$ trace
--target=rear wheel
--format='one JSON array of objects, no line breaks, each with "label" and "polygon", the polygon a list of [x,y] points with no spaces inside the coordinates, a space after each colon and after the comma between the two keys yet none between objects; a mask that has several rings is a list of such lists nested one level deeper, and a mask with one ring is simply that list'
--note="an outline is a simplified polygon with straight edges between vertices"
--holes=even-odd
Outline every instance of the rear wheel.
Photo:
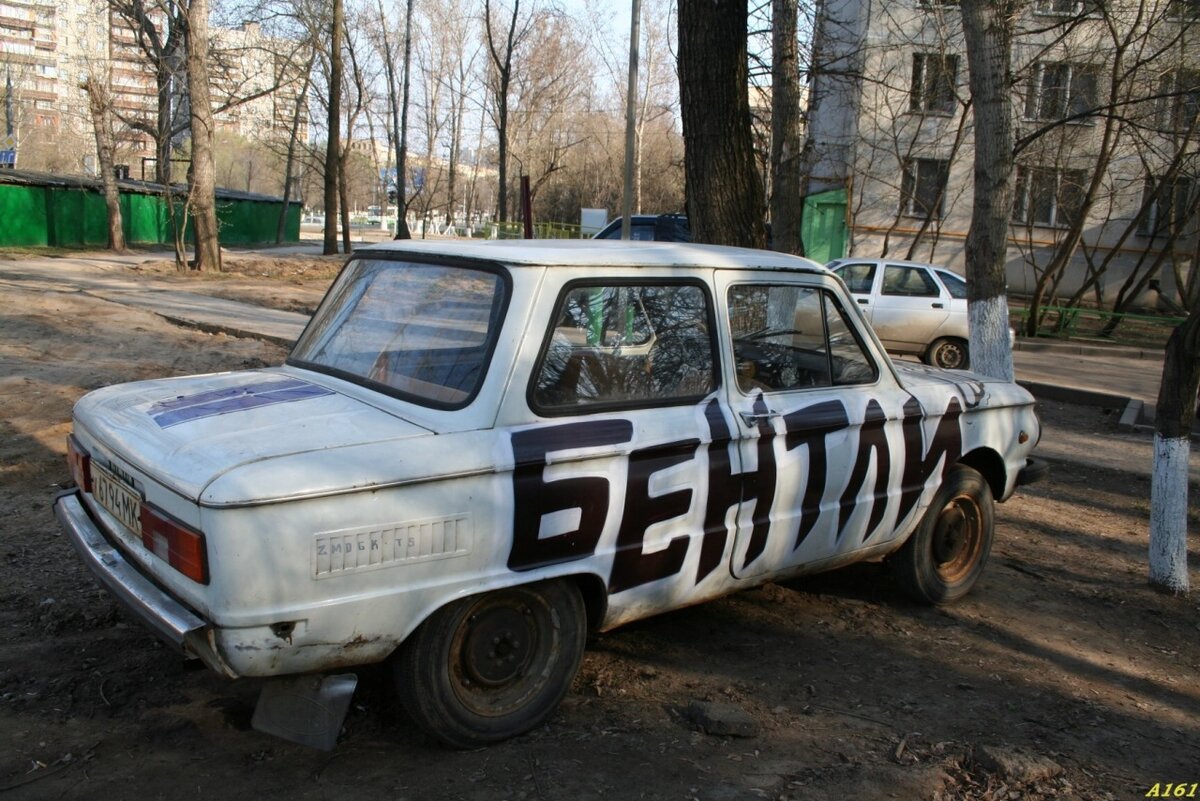
[{"label": "rear wheel", "polygon": [[528,731],[548,719],[567,692],[581,662],[586,636],[586,612],[577,586],[563,579],[494,591],[456,601],[432,614],[403,644],[394,665],[394,677],[401,702],[415,722],[443,743],[458,748],[470,748],[497,742]]},{"label": "rear wheel", "polygon": [[938,490],[917,528],[891,561],[897,581],[903,591],[915,600],[931,604],[944,604],[958,600],[972,588],[985,567],[994,537],[994,503],[990,486],[980,473],[968,466],[959,464],[953,467]]},{"label": "rear wheel", "polygon": [[945,369],[967,369],[969,365],[968,344],[963,340],[955,338],[943,338],[934,341],[927,350],[925,360],[928,364]]}]

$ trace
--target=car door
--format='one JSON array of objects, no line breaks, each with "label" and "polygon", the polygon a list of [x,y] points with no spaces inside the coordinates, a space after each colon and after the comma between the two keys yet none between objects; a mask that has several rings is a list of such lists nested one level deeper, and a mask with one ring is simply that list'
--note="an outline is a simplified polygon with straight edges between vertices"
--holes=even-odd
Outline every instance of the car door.
[{"label": "car door", "polygon": [[876,290],[875,286],[877,275],[880,271],[877,263],[869,261],[843,263],[834,268],[833,272],[843,279],[855,302],[859,306],[870,322],[873,307],[873,300]]},{"label": "car door", "polygon": [[565,569],[602,576],[609,592],[606,626],[721,593],[730,581],[725,565],[729,546],[725,509],[712,504],[738,505],[738,493],[731,490],[730,417],[722,396],[711,287],[698,276],[681,279],[677,270],[658,278],[636,270],[617,271],[593,278],[581,270],[564,283],[550,277],[540,305],[550,326],[528,355],[531,370],[522,400],[536,417],[508,427],[512,457],[513,541],[506,558],[507,568],[540,577]]},{"label": "car door", "polygon": [[908,351],[919,352],[934,339],[938,330],[949,317],[951,299],[948,292],[934,279],[929,268],[919,265],[884,263],[870,317],[872,326],[886,347]]},{"label": "car door", "polygon": [[734,374],[727,377],[727,397],[736,422],[733,437],[741,467],[742,502],[738,514],[731,568],[734,577],[744,578],[832,560],[889,539],[894,530],[885,518],[889,497],[895,493],[889,440],[899,436],[904,395],[873,351],[859,321],[833,282],[816,276],[794,277],[779,272],[722,272],[717,281],[726,357],[732,360]]}]

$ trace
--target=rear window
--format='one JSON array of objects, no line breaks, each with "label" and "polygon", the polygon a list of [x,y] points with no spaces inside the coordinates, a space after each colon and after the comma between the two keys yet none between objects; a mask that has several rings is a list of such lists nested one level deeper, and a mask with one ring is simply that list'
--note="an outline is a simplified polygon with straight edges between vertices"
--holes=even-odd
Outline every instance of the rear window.
[{"label": "rear window", "polygon": [[508,297],[507,278],[498,271],[457,266],[377,259],[354,259],[344,269],[289,356],[288,363],[332,374],[424,405],[440,408],[460,408],[471,401],[484,379]]},{"label": "rear window", "polygon": [[946,287],[952,297],[958,299],[967,299],[967,285],[964,279],[954,274],[943,271],[937,271],[938,276]]}]

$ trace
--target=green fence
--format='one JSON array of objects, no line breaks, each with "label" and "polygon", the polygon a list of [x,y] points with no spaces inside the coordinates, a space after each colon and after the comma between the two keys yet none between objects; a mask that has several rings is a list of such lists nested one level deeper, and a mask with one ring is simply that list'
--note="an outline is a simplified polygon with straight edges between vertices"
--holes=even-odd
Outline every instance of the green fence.
[{"label": "green fence", "polygon": [[[1165,344],[1173,329],[1186,318],[1176,316],[1124,313],[1081,307],[1041,306],[1040,310],[1039,335],[1044,336],[1078,340],[1095,339],[1147,346],[1160,346]],[[1029,313],[1028,308],[1015,307],[1010,310],[1010,320],[1018,330],[1022,330]]]},{"label": "green fence", "polygon": [[[581,226],[577,224],[554,222],[533,222],[533,234],[535,239],[579,239],[590,238],[582,233]],[[524,237],[524,223],[520,221],[508,221],[503,223],[495,222],[486,224],[487,238],[504,239],[520,239]]]},{"label": "green fence", "polygon": [[[22,183],[0,183],[0,247],[104,247],[107,243],[107,208],[100,190],[86,186]],[[240,196],[218,190],[217,214],[222,245],[254,245],[274,242],[282,200],[256,196]],[[165,245],[173,242],[170,219],[163,195],[121,188],[120,199],[123,228],[127,242],[132,245]],[[299,242],[301,203],[292,201],[289,206],[284,229],[284,242]],[[190,223],[185,232],[186,241],[191,241],[192,233]],[[176,201],[177,216],[182,215],[183,203]]]}]

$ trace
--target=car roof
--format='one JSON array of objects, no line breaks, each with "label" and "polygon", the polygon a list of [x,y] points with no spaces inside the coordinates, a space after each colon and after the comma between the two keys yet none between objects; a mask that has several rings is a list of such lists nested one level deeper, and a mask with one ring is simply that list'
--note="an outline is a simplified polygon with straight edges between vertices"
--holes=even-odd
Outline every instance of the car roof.
[{"label": "car roof", "polygon": [[449,240],[395,240],[358,249],[354,255],[369,255],[378,253],[419,255],[492,261],[511,265],[581,267],[588,266],[625,267],[696,267],[718,269],[767,269],[799,271],[824,274],[828,272],[824,267],[809,259],[771,251],[732,247],[669,242],[609,240],[600,245],[592,240]]}]

